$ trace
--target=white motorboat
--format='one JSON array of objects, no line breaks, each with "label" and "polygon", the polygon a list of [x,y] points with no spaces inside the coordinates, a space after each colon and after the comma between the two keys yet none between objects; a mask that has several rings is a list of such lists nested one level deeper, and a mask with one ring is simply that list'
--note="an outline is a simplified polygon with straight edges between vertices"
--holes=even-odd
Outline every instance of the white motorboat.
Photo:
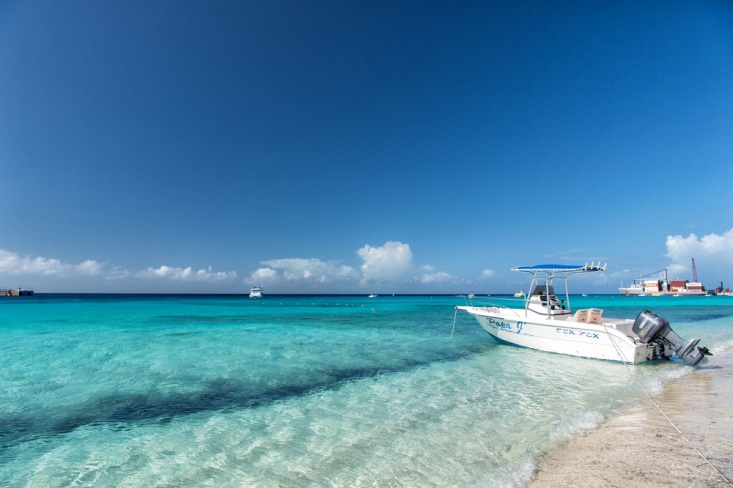
[{"label": "white motorboat", "polygon": [[[603,317],[603,310],[593,308],[571,311],[567,280],[570,276],[581,273],[605,271],[606,267],[592,263],[582,266],[544,265],[516,267],[511,270],[532,274],[531,294],[522,300],[523,309],[491,304],[480,306],[471,305],[455,307],[472,315],[487,332],[500,342],[545,351],[581,357],[609,360],[635,364],[655,359],[668,358],[674,355],[694,366],[700,363],[709,352],[705,347],[696,347],[700,339],[685,341],[672,330],[667,320],[649,311],[642,311],[635,320]],[[562,280],[565,285],[565,299],[557,298],[553,286],[553,280]]]},{"label": "white motorboat", "polygon": [[262,298],[262,294],[263,290],[261,287],[252,287],[249,296],[249,298]]}]

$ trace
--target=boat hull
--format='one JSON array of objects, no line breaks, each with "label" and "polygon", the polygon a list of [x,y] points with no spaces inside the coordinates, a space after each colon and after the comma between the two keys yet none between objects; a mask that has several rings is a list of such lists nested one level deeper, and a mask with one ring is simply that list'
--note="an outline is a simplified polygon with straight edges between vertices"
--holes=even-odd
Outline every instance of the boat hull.
[{"label": "boat hull", "polygon": [[627,288],[619,288],[619,291],[620,295],[625,296],[635,296],[646,295],[643,288],[631,287]]},{"label": "boat hull", "polygon": [[543,351],[582,357],[615,361],[636,364],[653,359],[654,347],[648,344],[633,341],[623,329],[628,324],[622,319],[598,324],[574,322],[568,316],[559,319],[526,317],[523,310],[492,307],[488,308],[484,307],[461,306],[456,308],[466,311],[474,317],[486,332],[501,342]]}]

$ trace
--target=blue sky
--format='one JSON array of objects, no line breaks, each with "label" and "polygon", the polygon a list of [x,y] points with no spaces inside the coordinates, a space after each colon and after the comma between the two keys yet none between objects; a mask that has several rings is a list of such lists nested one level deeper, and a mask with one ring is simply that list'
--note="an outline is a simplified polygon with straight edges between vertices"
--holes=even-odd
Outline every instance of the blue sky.
[{"label": "blue sky", "polygon": [[526,276],[508,271],[514,265],[608,261],[608,272],[576,283],[577,292],[611,292],[635,276],[668,267],[673,275],[691,280],[690,259],[695,258],[700,279],[710,288],[733,281],[733,14],[731,2],[579,2],[241,1],[95,2],[3,1],[0,9],[0,287],[22,287],[44,292],[245,292],[255,283],[271,293],[503,293],[526,287]]}]

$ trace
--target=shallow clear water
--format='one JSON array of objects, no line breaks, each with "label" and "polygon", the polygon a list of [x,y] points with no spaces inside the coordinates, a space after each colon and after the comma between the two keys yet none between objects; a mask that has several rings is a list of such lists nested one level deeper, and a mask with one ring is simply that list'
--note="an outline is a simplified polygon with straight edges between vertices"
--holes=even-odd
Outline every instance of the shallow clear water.
[{"label": "shallow clear water", "polygon": [[[108,296],[40,295],[0,301],[0,484],[22,486],[171,486],[522,486],[529,478],[538,455],[601,421],[605,415],[643,396],[631,375],[635,375],[647,389],[659,389],[668,379],[688,373],[690,367],[671,361],[634,366],[544,353],[494,343],[469,315],[458,315],[453,336],[454,306],[465,304],[459,297],[266,297],[260,300],[229,296]],[[573,308],[604,307],[604,315],[633,318],[645,308],[668,318],[676,332],[718,352],[733,345],[733,297],[663,297],[571,296]]]}]

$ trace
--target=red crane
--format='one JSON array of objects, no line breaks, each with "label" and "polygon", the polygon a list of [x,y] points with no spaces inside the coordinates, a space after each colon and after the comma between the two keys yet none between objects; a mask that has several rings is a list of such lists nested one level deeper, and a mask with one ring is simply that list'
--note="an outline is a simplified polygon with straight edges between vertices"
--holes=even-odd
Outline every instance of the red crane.
[{"label": "red crane", "polygon": [[697,278],[697,274],[696,269],[694,258],[692,258],[692,268],[693,278],[693,282],[697,283],[698,282]]}]

